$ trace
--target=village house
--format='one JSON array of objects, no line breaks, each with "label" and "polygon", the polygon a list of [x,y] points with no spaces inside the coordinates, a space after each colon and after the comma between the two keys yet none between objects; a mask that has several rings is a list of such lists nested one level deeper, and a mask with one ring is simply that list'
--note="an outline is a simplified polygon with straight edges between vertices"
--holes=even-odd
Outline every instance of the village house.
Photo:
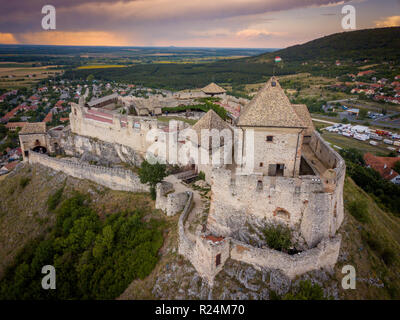
[{"label": "village house", "polygon": [[23,128],[26,124],[28,122],[8,122],[5,126],[8,130],[13,131],[14,131],[18,128]]},{"label": "village house", "polygon": [[381,157],[375,156],[370,153],[367,153],[363,156],[367,166],[377,171],[384,179],[396,184],[400,184],[400,175],[393,169],[396,162],[400,161],[400,157]]},{"label": "village house", "polygon": [[365,70],[367,71],[362,71],[358,72],[357,77],[360,77],[373,74],[374,73],[376,72],[373,70]]}]

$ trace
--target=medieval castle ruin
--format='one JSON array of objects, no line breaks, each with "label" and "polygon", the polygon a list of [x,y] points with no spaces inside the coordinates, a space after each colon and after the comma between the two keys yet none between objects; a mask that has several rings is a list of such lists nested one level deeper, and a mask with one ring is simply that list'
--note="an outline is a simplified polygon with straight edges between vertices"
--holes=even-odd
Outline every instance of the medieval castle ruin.
[{"label": "medieval castle ruin", "polygon": [[[229,124],[210,109],[193,127],[179,121],[173,129],[165,122],[157,121],[154,115],[159,114],[162,106],[173,103],[174,99],[185,99],[190,97],[164,97],[147,103],[120,99],[121,104],[136,107],[136,116],[123,114],[106,107],[107,103],[116,103],[119,97],[104,98],[96,103],[85,104],[83,100],[71,106],[70,125],[49,130],[41,123],[30,123],[20,131],[20,140],[24,160],[30,163],[38,163],[79,178],[91,180],[113,189],[136,192],[148,191],[148,186],[141,184],[138,178],[132,171],[121,168],[110,168],[109,163],[125,162],[138,167],[155,141],[167,143],[174,140],[178,151],[189,146],[194,147],[211,157],[218,152],[219,157],[228,146],[225,139],[218,138],[218,144],[204,144],[205,139],[194,140],[181,134],[190,129],[201,135],[204,129],[233,132],[240,138],[231,144],[232,154],[240,153],[241,161],[211,163],[189,162],[188,169],[197,172],[203,171],[211,189],[210,204],[206,222],[190,228],[194,220],[191,216],[196,198],[196,193],[180,185],[179,175],[157,185],[156,206],[170,216],[180,213],[178,225],[179,241],[179,252],[191,262],[201,276],[212,285],[215,277],[229,258],[250,264],[257,268],[278,269],[288,277],[293,278],[306,272],[323,268],[332,268],[337,261],[341,240],[337,232],[343,220],[343,188],[345,173],[345,162],[320,136],[314,129],[310,115],[305,105],[292,105],[275,78],[271,78],[250,102],[241,107],[239,117]],[[294,246],[293,252],[283,252],[272,249],[261,239],[259,230],[268,225],[282,225],[290,229]],[[223,89],[212,83],[202,91],[186,93],[193,96],[218,96],[226,102],[229,98]],[[168,164],[174,156],[168,149],[164,155],[153,153],[164,158]],[[159,133],[149,140],[149,132],[155,129]],[[60,158],[48,155],[65,155]]]}]

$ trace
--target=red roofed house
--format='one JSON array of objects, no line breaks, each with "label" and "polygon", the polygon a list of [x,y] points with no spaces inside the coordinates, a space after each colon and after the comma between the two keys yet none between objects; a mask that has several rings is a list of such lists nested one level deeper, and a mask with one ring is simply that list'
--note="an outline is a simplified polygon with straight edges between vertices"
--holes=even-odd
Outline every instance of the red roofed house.
[{"label": "red roofed house", "polygon": [[1,171],[11,172],[16,166],[19,162],[20,161],[14,161],[9,163],[8,163],[2,167],[1,166]]},{"label": "red roofed house", "polygon": [[6,124],[5,127],[11,131],[15,131],[18,128],[23,128],[27,122],[10,122]]},{"label": "red roofed house", "polygon": [[364,154],[364,159],[368,167],[370,167],[377,171],[384,179],[392,182],[396,184],[400,184],[400,176],[397,172],[393,170],[394,164],[398,161],[400,161],[400,157],[381,157],[375,156],[369,153]]},{"label": "red roofed house", "polygon": [[35,95],[32,95],[31,98],[30,96],[28,100],[31,101],[35,101],[39,100],[39,97]]},{"label": "red roofed house", "polygon": [[372,74],[376,72],[372,70],[368,70],[366,71],[362,71],[357,74],[357,77],[359,77]]},{"label": "red roofed house", "polygon": [[19,110],[24,109],[24,106],[20,105],[14,108],[10,111],[5,114],[2,118],[3,121],[7,121],[15,116],[15,115]]},{"label": "red roofed house", "polygon": [[62,107],[62,105],[66,102],[64,100],[61,100],[57,101],[57,102],[55,106],[58,108]]},{"label": "red roofed house", "polygon": [[53,115],[51,110],[46,116],[43,121],[43,122],[48,123],[46,122],[50,122],[52,121],[52,117]]}]

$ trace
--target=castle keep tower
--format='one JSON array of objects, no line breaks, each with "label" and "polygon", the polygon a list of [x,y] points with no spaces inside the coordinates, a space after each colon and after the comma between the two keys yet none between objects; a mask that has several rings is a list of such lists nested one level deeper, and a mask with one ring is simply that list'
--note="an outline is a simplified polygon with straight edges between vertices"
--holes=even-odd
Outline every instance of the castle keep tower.
[{"label": "castle keep tower", "polygon": [[[271,78],[245,108],[240,116],[237,124],[243,131],[243,137],[244,145],[243,149],[244,161],[244,167],[251,168],[254,173],[259,173],[270,176],[276,176],[293,177],[298,175],[301,161],[301,149],[305,130],[307,126],[303,120],[299,117],[277,80]],[[253,143],[254,147],[247,145]],[[250,135],[254,134],[254,138]]]}]

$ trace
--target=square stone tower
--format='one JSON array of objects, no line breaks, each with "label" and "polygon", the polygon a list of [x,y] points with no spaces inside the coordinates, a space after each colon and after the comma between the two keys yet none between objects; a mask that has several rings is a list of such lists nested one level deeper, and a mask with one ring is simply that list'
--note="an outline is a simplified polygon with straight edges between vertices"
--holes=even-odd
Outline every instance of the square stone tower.
[{"label": "square stone tower", "polygon": [[250,173],[259,173],[263,175],[274,176],[294,177],[298,175],[301,161],[301,148],[303,141],[303,137],[307,127],[305,123],[298,115],[276,79],[272,77],[244,109],[241,114],[238,121],[237,126],[241,128],[243,133],[243,152],[244,170]]}]

